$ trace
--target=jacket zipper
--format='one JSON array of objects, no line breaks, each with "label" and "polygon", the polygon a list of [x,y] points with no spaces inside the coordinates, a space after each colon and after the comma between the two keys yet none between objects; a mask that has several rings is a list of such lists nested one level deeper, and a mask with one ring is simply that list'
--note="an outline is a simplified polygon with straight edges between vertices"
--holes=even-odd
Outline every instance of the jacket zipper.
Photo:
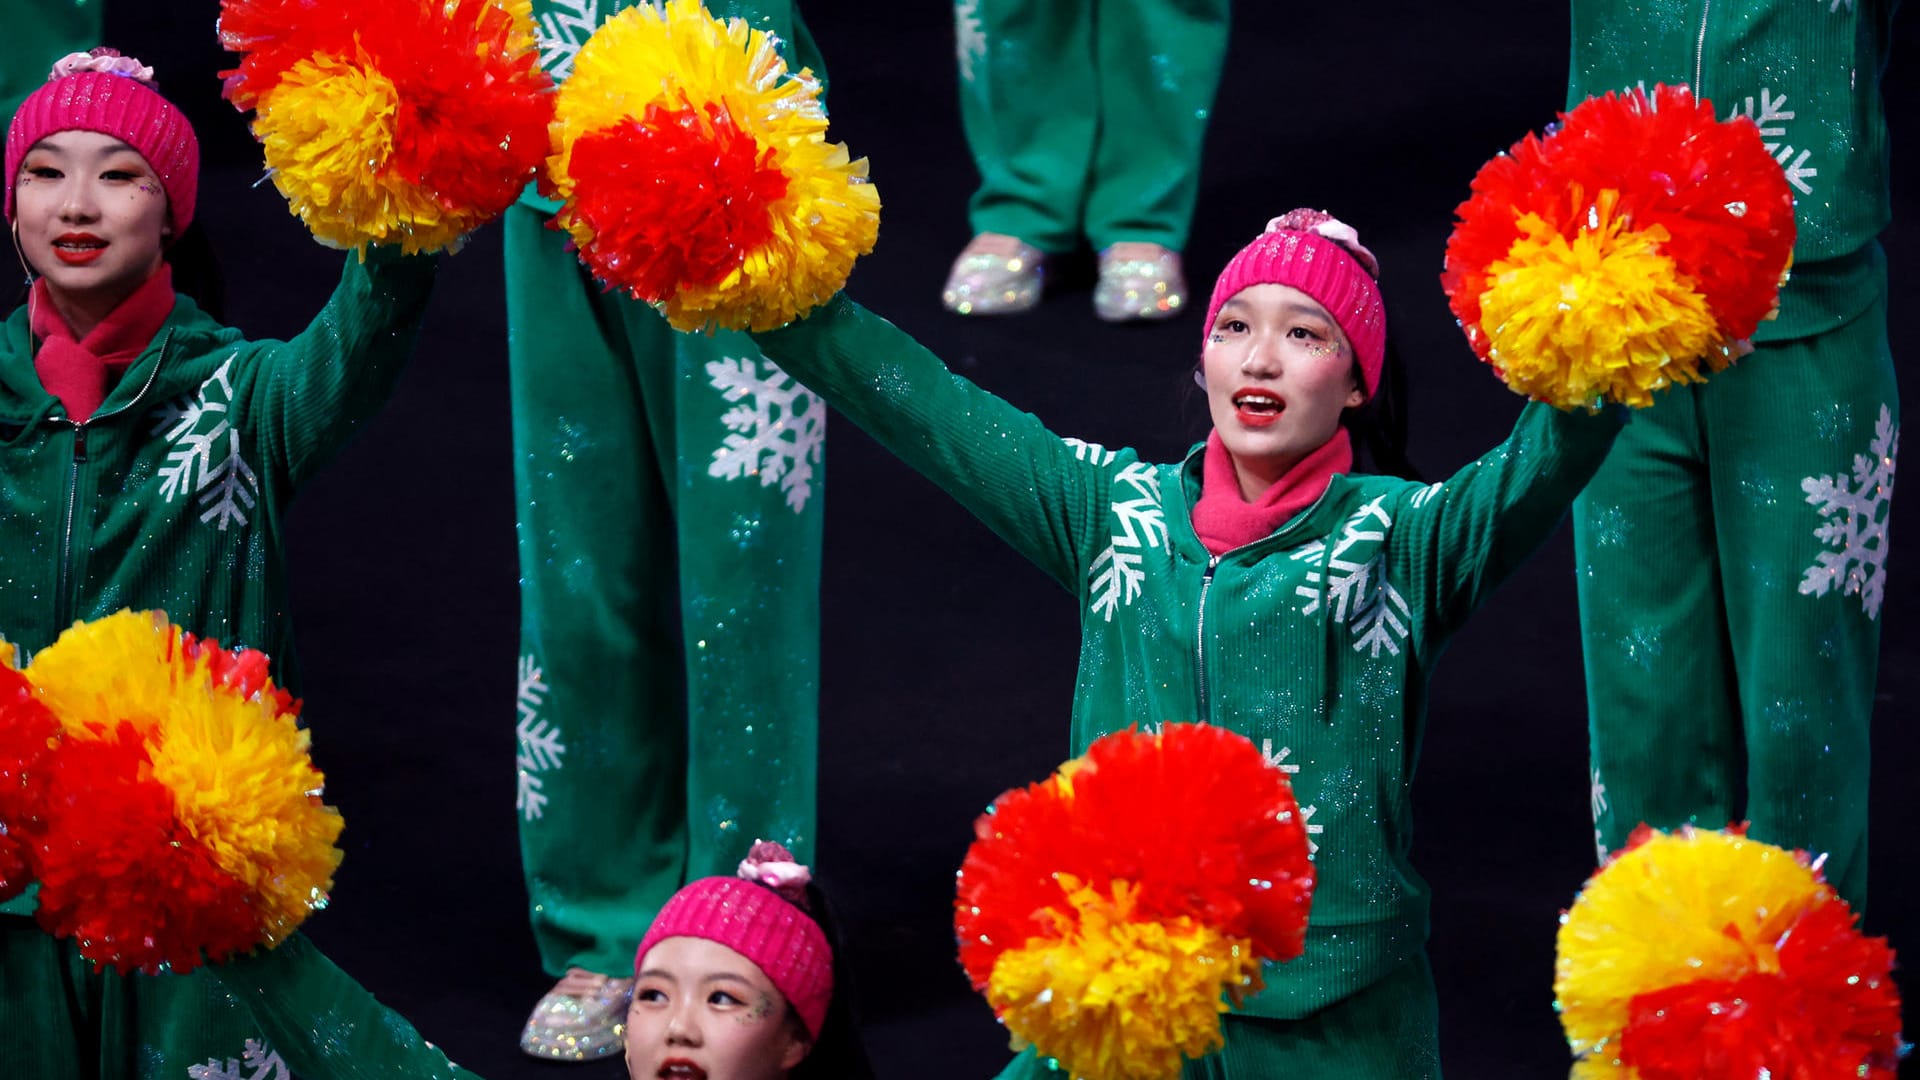
[{"label": "jacket zipper", "polygon": [[1694,80],[1691,88],[1695,99],[1698,100],[1706,96],[1705,90],[1701,84],[1703,76],[1704,56],[1704,46],[1707,33],[1712,0],[1705,0],[1703,7],[1696,47],[1696,58]]},{"label": "jacket zipper", "polygon": [[65,630],[74,617],[70,599],[75,587],[72,559],[74,529],[77,513],[77,497],[81,466],[88,461],[86,438],[88,425],[97,420],[124,412],[136,406],[151,388],[164,361],[165,351],[171,336],[171,331],[161,343],[162,354],[141,389],[133,399],[111,413],[96,414],[85,421],[65,421],[74,427],[74,447],[70,468],[67,506],[63,531],[61,560],[56,577],[56,586],[54,631],[58,633]]},{"label": "jacket zipper", "polygon": [[1210,722],[1210,716],[1208,707],[1205,628],[1206,624],[1206,602],[1212,579],[1221,557],[1211,556],[1203,575],[1198,604],[1198,622],[1196,632],[1196,674],[1199,722]]}]

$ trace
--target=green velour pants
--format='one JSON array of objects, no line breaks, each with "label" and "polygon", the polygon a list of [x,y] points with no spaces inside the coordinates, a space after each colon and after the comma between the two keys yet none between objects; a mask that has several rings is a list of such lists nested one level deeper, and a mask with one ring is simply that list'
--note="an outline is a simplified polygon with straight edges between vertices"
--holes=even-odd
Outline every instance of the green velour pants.
[{"label": "green velour pants", "polygon": [[1900,409],[1882,299],[1842,327],[1814,337],[1767,344],[1702,385],[1670,389],[1628,424],[1607,462],[1575,506],[1574,531],[1592,749],[1592,800],[1601,855],[1622,846],[1636,825],[1721,827],[1746,818],[1757,839],[1826,856],[1825,874],[1857,911],[1866,902],[1869,732],[1877,666],[1888,510]]},{"label": "green velour pants", "polygon": [[0,916],[0,1045],[5,1075],[47,1080],[283,1080],[290,1075],[305,1080],[463,1080],[475,1075],[454,1065],[403,1018],[383,1006],[299,934],[273,950],[183,975],[96,973],[71,944],[53,939],[28,918]]},{"label": "green velour pants", "polygon": [[970,204],[973,230],[1014,235],[1049,253],[1072,251],[1083,236],[1097,249],[1128,241],[1157,243],[1176,251],[1184,248],[1197,195],[1201,150],[1228,42],[1228,0],[958,0],[955,7],[963,127],[982,180]]},{"label": "green velour pants", "polygon": [[601,289],[538,210],[516,205],[506,218],[507,297],[522,609],[518,710],[521,844],[535,934],[544,964],[556,975],[571,965],[614,975],[630,973],[639,939],[667,898],[691,877],[733,873],[755,838],[781,841],[810,862],[814,828],[824,404],[764,358],[746,335],[677,335],[649,306]]},{"label": "green velour pants", "polygon": [[[1437,999],[1429,962],[1424,951],[1377,982],[1355,994],[1296,1021],[1228,1014],[1223,1020],[1224,1045],[1219,1052],[1185,1063],[1181,1080],[1269,1080],[1276,1077],[1315,1080],[1440,1080]],[[998,1080],[1063,1080],[1068,1075],[1028,1049],[1019,1054],[1000,1075]]]},{"label": "green velour pants", "polygon": [[22,99],[45,82],[55,62],[65,55],[102,45],[102,11],[105,0],[32,0],[34,2],[9,5],[5,43],[0,46],[0,120],[10,122]]}]

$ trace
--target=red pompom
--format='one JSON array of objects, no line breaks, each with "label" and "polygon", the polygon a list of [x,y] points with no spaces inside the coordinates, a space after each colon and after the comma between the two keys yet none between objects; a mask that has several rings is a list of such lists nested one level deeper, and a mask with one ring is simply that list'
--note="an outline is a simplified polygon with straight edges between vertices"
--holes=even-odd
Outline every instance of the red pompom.
[{"label": "red pompom", "polygon": [[584,263],[611,288],[623,288],[644,301],[663,302],[682,284],[715,287],[739,266],[746,253],[766,243],[773,233],[768,209],[786,194],[788,181],[773,159],[716,104],[703,113],[685,108],[670,111],[650,104],[644,116],[583,135],[574,144],[569,172],[579,185],[575,217],[590,226],[594,237],[580,250]]},{"label": "red pompom", "polygon": [[18,670],[0,664],[0,900],[9,899],[23,891],[31,877],[29,850],[42,825],[44,788],[42,778],[48,759],[59,742],[60,727],[56,717],[37,700],[27,679]]},{"label": "red pompom", "polygon": [[181,657],[188,662],[202,662],[207,666],[215,685],[233,690],[243,698],[250,699],[263,692],[269,692],[279,714],[297,717],[304,703],[271,680],[270,659],[265,653],[252,649],[226,650],[214,639],[202,639],[183,631],[180,636]]},{"label": "red pompom", "polygon": [[150,776],[151,765],[135,727],[123,722],[112,734],[66,740],[45,771],[46,828],[35,840],[32,862],[41,886],[37,919],[50,934],[72,938],[81,954],[96,966],[131,972],[190,971],[207,958],[217,962],[259,944],[260,928],[243,885],[220,869],[207,850],[177,822],[171,794]]},{"label": "red pompom", "polygon": [[1659,86],[1652,92],[1609,93],[1588,100],[1562,116],[1561,126],[1543,139],[1530,134],[1487,163],[1474,178],[1470,197],[1456,209],[1458,221],[1446,252],[1442,284],[1475,353],[1487,359],[1491,342],[1481,324],[1480,299],[1489,286],[1488,267],[1505,257],[1521,235],[1518,222],[1525,214],[1537,214],[1565,238],[1596,227],[1596,208],[1603,190],[1619,193],[1613,214],[1636,232],[1660,226],[1669,236],[1659,247],[1706,300],[1718,324],[1731,339],[1749,338],[1777,303],[1777,284],[1789,263],[1795,236],[1792,191],[1778,163],[1766,152],[1750,119],[1718,120],[1711,102],[1694,98],[1686,88]]},{"label": "red pompom", "polygon": [[1269,960],[1289,960],[1303,951],[1314,874],[1302,821],[1289,783],[1244,736],[1206,725],[1171,724],[1157,735],[1128,731],[1103,737],[1058,777],[1005,795],[976,824],[976,838],[962,867],[955,914],[962,963],[978,989],[984,988],[999,952],[1057,932],[1045,912],[1066,907],[1056,875],[1068,875],[1104,894],[1119,880],[1136,887],[1134,917],[1149,922],[1188,916],[1230,937],[1247,937],[1256,956]]},{"label": "red pompom", "polygon": [[1854,927],[1852,915],[1842,902],[1833,899],[1813,906],[1793,924],[1777,948],[1777,969],[1728,980],[1700,980],[1636,996],[1620,1045],[1620,1059],[1643,1080],[1747,1080],[1760,1075],[1785,1080],[1894,1079],[1901,1047],[1899,997],[1891,975],[1894,955],[1883,939],[1863,937]]}]

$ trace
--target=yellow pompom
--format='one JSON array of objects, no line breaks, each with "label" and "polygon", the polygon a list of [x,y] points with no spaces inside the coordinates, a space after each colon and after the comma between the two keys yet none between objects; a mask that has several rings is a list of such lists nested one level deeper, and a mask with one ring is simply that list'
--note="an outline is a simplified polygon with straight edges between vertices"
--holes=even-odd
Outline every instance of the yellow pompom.
[{"label": "yellow pompom", "polygon": [[28,672],[42,702],[58,717],[67,735],[86,737],[91,733],[108,731],[124,720],[145,737],[167,719],[174,694],[174,667],[168,662],[179,642],[179,631],[157,613],[123,610],[111,616],[75,625],[34,656]]},{"label": "yellow pompom", "polygon": [[178,821],[209,850],[221,869],[243,884],[254,897],[265,944],[274,944],[296,928],[312,910],[324,904],[343,853],[334,846],[344,825],[339,813],[319,800],[324,778],[309,759],[310,735],[279,709],[270,694],[245,698],[216,688],[205,665],[178,668],[181,685],[165,723],[150,749],[154,778],[173,793]]},{"label": "yellow pompom", "polygon": [[1488,267],[1489,288],[1480,296],[1481,317],[1489,339],[1489,358],[1512,389],[1562,407],[1593,407],[1601,398],[1640,408],[1652,404],[1652,392],[1670,384],[1701,381],[1700,357],[1717,371],[1732,359],[1731,343],[1723,339],[1705,298],[1659,247],[1669,239],[1664,227],[1631,230],[1624,219],[1611,216],[1612,192],[1602,192],[1596,223],[1569,241],[1537,214],[1519,218],[1520,235],[1505,257]]},{"label": "yellow pompom", "polygon": [[[763,330],[782,326],[827,300],[843,286],[855,260],[876,243],[880,202],[863,159],[852,161],[843,145],[826,143],[827,121],[811,71],[790,74],[771,36],[739,19],[717,21],[695,0],[669,0],[662,8],[641,5],[621,11],[600,27],[575,57],[573,71],[557,92],[548,165],[550,189],[564,204],[556,220],[574,239],[590,269],[609,284],[659,306],[677,329],[725,328]],[[662,151],[709,143],[735,132],[752,142],[752,171],[729,157],[730,169],[712,163],[728,155]],[[625,145],[599,152],[597,169],[575,154],[583,141],[612,138]],[[764,170],[784,178],[777,196],[759,190],[757,172]],[[740,214],[732,227],[715,223]],[[698,169],[721,168],[710,177]]]},{"label": "yellow pompom", "polygon": [[1221,1048],[1220,1015],[1228,1010],[1227,995],[1242,996],[1262,987],[1259,965],[1247,940],[1230,938],[1186,916],[1163,923],[1136,919],[1129,884],[1116,880],[1111,899],[1063,874],[1061,882],[1075,913],[1051,912],[1061,936],[1031,939],[1023,948],[1006,950],[995,963],[986,997],[1015,1038],[1015,1047],[1030,1043],[1042,1056],[1055,1058],[1078,1080],[1170,1080],[1180,1074],[1183,1056],[1192,1059]]},{"label": "yellow pompom", "polygon": [[291,209],[323,244],[340,248],[358,248],[368,243],[397,244],[409,253],[435,250],[452,245],[477,223],[448,217],[427,191],[388,176],[382,168],[393,151],[398,98],[394,85],[363,58],[357,65],[328,55],[296,63],[260,103],[252,129],[263,144],[276,186],[287,199]]},{"label": "yellow pompom", "polygon": [[1557,938],[1555,1003],[1572,1050],[1604,1059],[1607,1041],[1627,1027],[1632,999],[1637,995],[1699,980],[1734,979],[1747,973],[1779,970],[1774,942],[1805,910],[1835,898],[1801,856],[1733,833],[1688,830],[1674,835],[1654,833],[1595,873],[1563,920]]}]

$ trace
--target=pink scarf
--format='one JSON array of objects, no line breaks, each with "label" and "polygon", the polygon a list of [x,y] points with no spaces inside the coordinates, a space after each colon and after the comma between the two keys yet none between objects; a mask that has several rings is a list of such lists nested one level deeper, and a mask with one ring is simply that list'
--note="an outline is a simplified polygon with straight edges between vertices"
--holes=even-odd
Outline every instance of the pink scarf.
[{"label": "pink scarf", "polygon": [[107,315],[83,340],[76,341],[69,326],[54,306],[44,277],[33,282],[31,297],[31,331],[41,342],[35,357],[35,369],[45,389],[62,402],[70,419],[84,423],[100,406],[112,385],[149,345],[176,306],[169,265],[163,262],[158,270]]},{"label": "pink scarf", "polygon": [[1211,554],[1218,555],[1267,537],[1323,495],[1334,475],[1352,471],[1353,453],[1348,432],[1342,427],[1323,445],[1302,459],[1251,503],[1243,499],[1233,463],[1217,431],[1209,433],[1204,459],[1202,492],[1191,514],[1196,534]]}]

